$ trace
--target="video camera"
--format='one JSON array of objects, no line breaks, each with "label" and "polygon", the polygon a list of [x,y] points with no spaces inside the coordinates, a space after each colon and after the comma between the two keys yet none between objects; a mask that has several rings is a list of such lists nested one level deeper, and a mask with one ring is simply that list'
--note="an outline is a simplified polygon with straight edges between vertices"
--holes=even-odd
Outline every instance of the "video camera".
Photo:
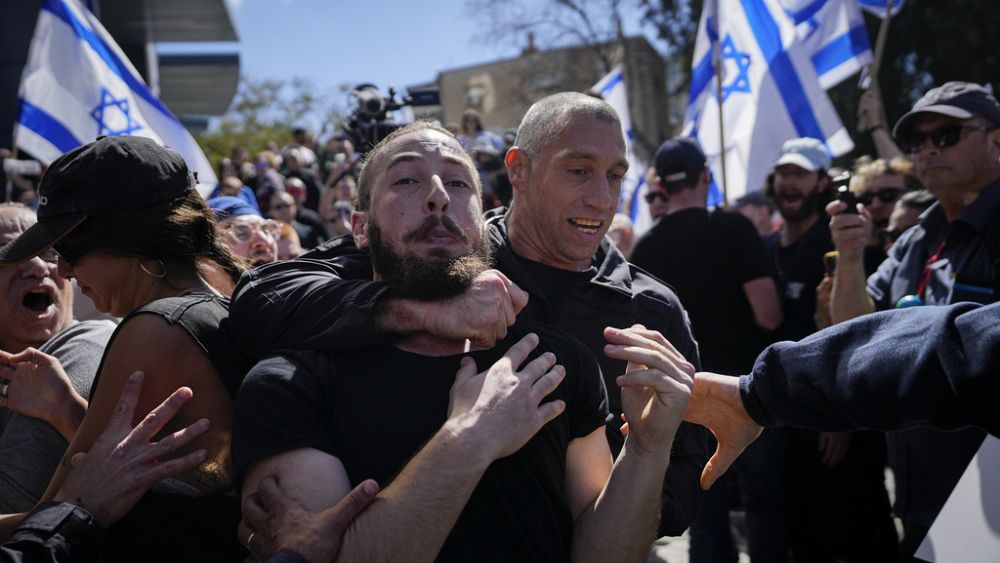
[{"label": "video camera", "polygon": [[389,118],[389,113],[407,106],[428,106],[440,104],[440,94],[435,90],[413,90],[401,100],[397,102],[395,88],[389,87],[387,96],[383,95],[374,84],[364,83],[355,87],[350,94],[353,106],[351,114],[341,125],[344,132],[354,145],[356,151],[364,155],[380,141],[401,126]]}]

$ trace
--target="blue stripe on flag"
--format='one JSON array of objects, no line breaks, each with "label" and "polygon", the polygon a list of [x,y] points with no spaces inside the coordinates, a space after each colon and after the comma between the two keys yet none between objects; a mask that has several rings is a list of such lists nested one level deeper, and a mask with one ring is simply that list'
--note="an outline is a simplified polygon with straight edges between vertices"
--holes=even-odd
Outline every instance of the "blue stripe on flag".
[{"label": "blue stripe on flag", "polygon": [[817,73],[821,76],[845,62],[865,52],[870,50],[870,45],[867,30],[863,25],[859,25],[838,37],[813,54],[812,61]]},{"label": "blue stripe on flag", "polygon": [[826,138],[811,106],[810,101],[793,64],[782,44],[780,30],[766,6],[759,0],[742,0],[748,23],[757,39],[759,48],[769,64],[769,69],[784,103],[787,112],[796,128],[797,134],[801,137],[810,137],[822,140]]},{"label": "blue stripe on flag", "polygon": [[691,88],[688,103],[688,105],[692,104],[707,86],[714,75],[715,71],[712,61],[712,48],[707,53],[692,71],[691,80]]},{"label": "blue stripe on flag", "polygon": [[22,99],[20,99],[20,113],[18,124],[27,128],[50,142],[62,152],[66,152],[84,144],[75,137],[72,132],[59,121],[40,108]]},{"label": "blue stripe on flag", "polygon": [[643,174],[632,193],[632,194],[628,216],[634,225],[638,217],[639,207],[639,201],[642,196],[640,195],[641,189],[645,184],[645,178]]},{"label": "blue stripe on flag", "polygon": [[98,56],[104,61],[108,68],[123,80],[135,94],[143,98],[150,104],[172,119],[178,121],[167,107],[149,91],[147,87],[134,76],[128,67],[103,41],[94,31],[79,21],[73,13],[67,9],[62,0],[44,0],[42,9],[48,11],[69,25],[78,37],[89,45]]},{"label": "blue stripe on flag", "polygon": [[828,0],[814,0],[812,3],[792,14],[793,20],[797,25],[812,18],[818,11],[824,7]]},{"label": "blue stripe on flag", "polygon": [[604,97],[617,85],[623,81],[623,72],[618,72],[602,89],[599,94]]}]

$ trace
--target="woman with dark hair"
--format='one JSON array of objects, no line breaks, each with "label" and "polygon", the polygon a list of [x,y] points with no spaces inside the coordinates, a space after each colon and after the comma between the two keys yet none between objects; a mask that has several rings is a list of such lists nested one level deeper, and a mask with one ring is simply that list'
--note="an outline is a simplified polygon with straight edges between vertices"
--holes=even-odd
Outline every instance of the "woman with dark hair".
[{"label": "woman with dark hair", "polygon": [[106,349],[92,388],[89,406],[42,501],[50,499],[70,471],[72,455],[89,450],[110,420],[118,398],[131,372],[141,370],[147,375],[136,411],[147,412],[181,386],[191,387],[195,395],[162,431],[163,436],[207,418],[211,429],[175,454],[181,456],[200,449],[207,450],[207,460],[197,468],[157,484],[129,514],[109,529],[104,556],[106,561],[239,561],[246,555],[235,539],[240,509],[233,493],[230,450],[232,400],[250,362],[238,355],[226,329],[229,303],[223,294],[230,289],[205,281],[211,277],[231,286],[237,279],[242,267],[216,236],[212,213],[194,189],[194,180],[180,155],[141,137],[107,137],[64,154],[49,167],[41,183],[38,223],[0,250],[0,264],[21,262],[53,247],[59,254],[59,271],[65,278],[73,278],[100,311],[123,318]]}]

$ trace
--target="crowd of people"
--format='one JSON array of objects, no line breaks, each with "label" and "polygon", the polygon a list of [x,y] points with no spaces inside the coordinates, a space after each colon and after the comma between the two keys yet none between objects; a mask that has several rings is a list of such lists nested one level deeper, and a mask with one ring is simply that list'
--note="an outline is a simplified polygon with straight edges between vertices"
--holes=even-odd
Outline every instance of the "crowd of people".
[{"label": "crowd of people", "polygon": [[[321,146],[303,129],[287,147],[232,151],[219,167],[219,186],[203,200],[181,156],[142,137],[106,137],[68,152],[49,166],[37,187],[36,207],[0,203],[0,551],[0,561],[316,561],[427,560],[644,561],[655,538],[691,532],[691,562],[736,561],[729,517],[735,501],[745,509],[751,561],[909,561],[985,434],[1000,431],[990,400],[998,392],[995,305],[1000,261],[1000,103],[981,85],[953,82],[928,91],[891,129],[870,93],[862,106],[881,153],[836,171],[822,140],[787,139],[763,188],[722,209],[706,207],[712,174],[700,146],[689,138],[668,139],[657,149],[645,197],[656,224],[636,240],[616,209],[628,163],[619,117],[604,100],[580,93],[553,94],[533,104],[511,136],[488,133],[477,113],[466,111],[458,128],[417,121],[389,134],[361,158],[348,140],[337,135]],[[71,281],[116,322],[74,319]],[[896,503],[891,507],[884,479],[886,462],[894,470]]]}]

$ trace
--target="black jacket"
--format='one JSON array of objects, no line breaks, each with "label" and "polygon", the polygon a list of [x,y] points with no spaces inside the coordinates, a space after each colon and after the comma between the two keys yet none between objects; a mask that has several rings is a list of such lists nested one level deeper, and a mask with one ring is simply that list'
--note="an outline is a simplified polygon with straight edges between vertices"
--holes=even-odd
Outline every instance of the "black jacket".
[{"label": "black jacket", "polygon": [[[234,293],[230,310],[231,325],[244,352],[259,356],[280,349],[345,349],[364,348],[393,337],[375,331],[375,303],[389,288],[387,283],[371,281],[371,268],[367,253],[356,248],[350,236],[335,239],[293,261],[267,264],[244,274]],[[606,238],[595,257],[597,272],[593,279],[566,297],[559,309],[554,311],[511,249],[502,216],[489,220],[488,233],[494,248],[496,267],[530,295],[529,303],[518,317],[552,325],[583,342],[596,355],[605,378],[611,412],[621,412],[621,396],[614,379],[625,371],[625,362],[608,359],[603,353],[603,329],[608,326],[627,327],[637,323],[661,332],[688,360],[698,367],[697,346],[692,337],[686,316],[674,292],[657,279],[632,264]],[[683,423],[675,439],[661,505],[660,535],[679,535],[692,523],[701,497],[700,474],[709,456],[704,428]],[[624,442],[617,417],[606,426],[611,450],[616,456]]]}]

